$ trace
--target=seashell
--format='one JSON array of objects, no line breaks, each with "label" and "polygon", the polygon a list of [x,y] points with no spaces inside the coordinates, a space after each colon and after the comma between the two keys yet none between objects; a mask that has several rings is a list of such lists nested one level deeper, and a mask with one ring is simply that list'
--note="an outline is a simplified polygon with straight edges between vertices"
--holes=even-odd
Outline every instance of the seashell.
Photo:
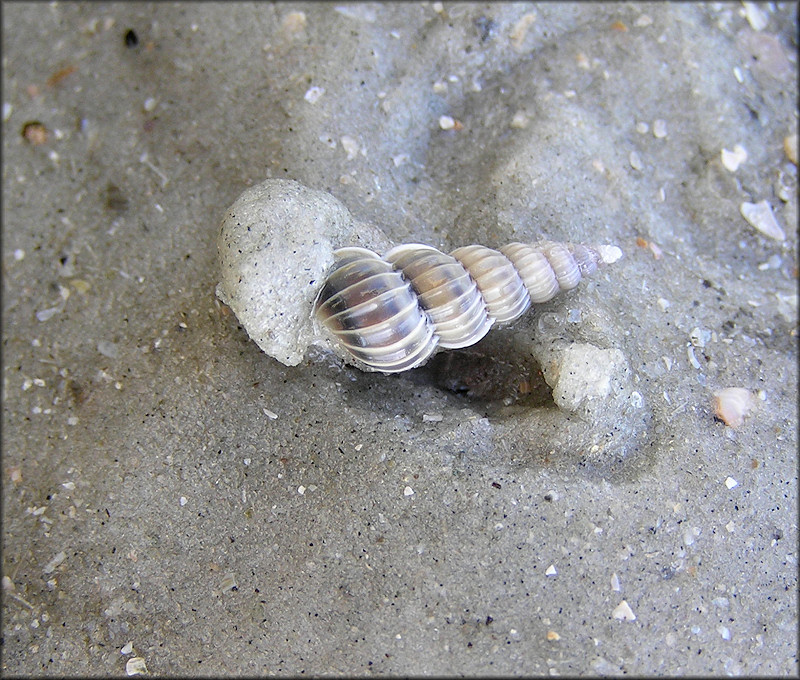
[{"label": "seashell", "polygon": [[727,425],[731,427],[736,428],[742,425],[745,418],[754,407],[756,403],[756,399],[751,391],[744,388],[731,387],[720,390],[714,392],[714,415]]},{"label": "seashell", "polygon": [[388,373],[398,372],[421,366],[436,350],[468,347],[480,341],[495,323],[508,323],[520,317],[532,303],[547,302],[559,292],[575,288],[582,278],[592,274],[600,263],[613,263],[621,257],[622,251],[616,246],[593,246],[545,242],[537,244],[511,243],[498,251],[479,245],[461,247],[448,254],[423,244],[406,244],[394,247],[382,256],[364,248],[346,247],[334,251],[335,261],[315,302],[314,313],[316,320],[340,348],[348,353],[361,368]]},{"label": "seashell", "polygon": [[750,225],[766,236],[783,242],[786,238],[785,232],[778,223],[772,210],[771,206],[767,200],[763,200],[758,203],[743,202],[740,206],[740,211],[742,215]]}]

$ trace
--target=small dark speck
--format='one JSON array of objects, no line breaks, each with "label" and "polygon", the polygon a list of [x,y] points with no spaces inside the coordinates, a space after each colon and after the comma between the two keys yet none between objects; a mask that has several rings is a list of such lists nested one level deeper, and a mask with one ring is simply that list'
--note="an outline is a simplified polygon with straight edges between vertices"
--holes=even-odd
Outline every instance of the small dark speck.
[{"label": "small dark speck", "polygon": [[137,34],[135,33],[133,29],[129,29],[125,34],[124,39],[126,47],[131,48],[136,47],[139,42]]},{"label": "small dark speck", "polygon": [[489,615],[487,615],[485,624],[488,625],[492,623],[494,618]]},{"label": "small dark speck", "polygon": [[484,42],[496,32],[497,24],[492,18],[481,16],[474,21],[474,24],[480,35],[481,42]]},{"label": "small dark speck", "polygon": [[128,208],[128,201],[120,188],[112,183],[106,185],[105,194],[105,205],[107,209],[117,212],[122,212]]},{"label": "small dark speck", "polygon": [[545,495],[544,496],[544,500],[548,502],[552,502],[553,499],[551,494],[547,494]]},{"label": "small dark speck", "polygon": [[492,482],[492,487],[497,488],[495,489],[500,489],[502,488],[501,484],[496,482]]}]

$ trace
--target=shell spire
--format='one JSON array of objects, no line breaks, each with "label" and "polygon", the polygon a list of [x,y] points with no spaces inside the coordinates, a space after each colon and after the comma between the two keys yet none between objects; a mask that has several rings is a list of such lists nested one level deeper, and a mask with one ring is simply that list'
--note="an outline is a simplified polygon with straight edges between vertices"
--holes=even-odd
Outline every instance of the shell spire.
[{"label": "shell spire", "polygon": [[590,246],[547,241],[535,244],[511,243],[498,251],[479,245],[461,247],[447,254],[427,245],[407,244],[396,246],[381,256],[365,248],[347,247],[333,252],[336,260],[315,302],[315,317],[337,345],[367,370],[394,373],[421,366],[437,350],[467,347],[480,341],[495,323],[508,323],[520,317],[532,304],[546,302],[560,292],[575,288],[584,276],[590,276],[600,264],[614,263],[623,255],[619,247],[607,245]]}]

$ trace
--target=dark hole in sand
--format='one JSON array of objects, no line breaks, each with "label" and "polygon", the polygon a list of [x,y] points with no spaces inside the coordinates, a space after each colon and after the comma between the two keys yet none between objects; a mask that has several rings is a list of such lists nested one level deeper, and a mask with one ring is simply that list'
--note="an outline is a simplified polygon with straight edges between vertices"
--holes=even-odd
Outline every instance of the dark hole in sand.
[{"label": "dark hole in sand", "polygon": [[492,416],[510,416],[521,410],[554,406],[551,387],[545,382],[540,365],[531,355],[515,351],[501,331],[500,336],[488,337],[472,347],[462,349],[440,351],[422,367],[402,375],[416,384],[428,384],[455,395],[462,400]]}]

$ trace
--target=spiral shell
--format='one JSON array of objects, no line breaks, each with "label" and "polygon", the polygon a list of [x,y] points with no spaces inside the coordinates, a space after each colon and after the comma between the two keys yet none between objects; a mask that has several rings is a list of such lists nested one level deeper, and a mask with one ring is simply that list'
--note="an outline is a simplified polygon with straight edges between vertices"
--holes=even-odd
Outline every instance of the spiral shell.
[{"label": "spiral shell", "polygon": [[537,244],[511,243],[498,251],[479,245],[462,246],[448,255],[428,245],[406,244],[391,249],[381,257],[372,251],[357,247],[342,248],[334,252],[336,260],[316,300],[315,317],[336,343],[366,369],[389,373],[404,371],[422,365],[436,350],[467,347],[480,341],[495,323],[508,323],[520,317],[532,303],[547,302],[560,291],[575,288],[583,277],[594,272],[600,263],[612,263],[621,257],[621,250],[614,246],[592,246],[546,242]]}]

